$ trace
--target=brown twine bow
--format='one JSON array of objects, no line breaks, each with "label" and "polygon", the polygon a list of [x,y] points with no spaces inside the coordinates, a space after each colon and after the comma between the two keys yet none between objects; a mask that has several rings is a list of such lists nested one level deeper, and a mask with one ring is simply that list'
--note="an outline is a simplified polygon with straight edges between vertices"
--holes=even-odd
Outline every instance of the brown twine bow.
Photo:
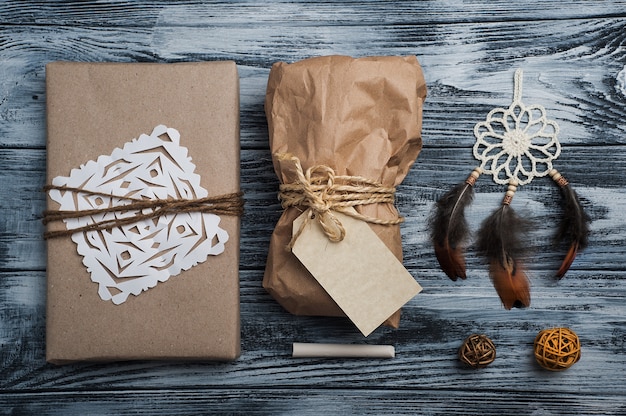
[{"label": "brown twine bow", "polygon": [[316,165],[304,171],[298,158],[288,154],[276,154],[278,161],[292,161],[295,166],[296,179],[294,183],[281,184],[279,188],[279,197],[283,208],[303,206],[308,208],[312,212],[304,220],[285,249],[291,250],[296,241],[310,220],[316,219],[330,241],[337,242],[342,241],[345,236],[346,230],[333,212],[340,212],[351,217],[373,224],[386,225],[397,225],[405,220],[401,217],[391,220],[385,220],[361,214],[350,208],[357,206],[380,203],[394,203],[395,187],[384,187],[381,183],[359,176],[336,175],[333,169],[324,165]]},{"label": "brown twine bow", "polygon": [[78,232],[106,230],[138,222],[142,220],[156,218],[168,214],[186,213],[191,212],[210,213],[221,215],[241,216],[243,212],[243,192],[237,192],[218,196],[193,199],[156,199],[146,200],[129,197],[120,196],[77,188],[62,186],[48,185],[44,187],[44,191],[57,190],[67,192],[81,193],[87,195],[126,200],[131,202],[125,205],[95,209],[72,211],[48,210],[44,211],[42,221],[44,225],[54,222],[72,218],[80,218],[107,213],[121,213],[134,212],[134,214],[128,217],[101,221],[72,229],[44,232],[44,239],[68,236]]}]

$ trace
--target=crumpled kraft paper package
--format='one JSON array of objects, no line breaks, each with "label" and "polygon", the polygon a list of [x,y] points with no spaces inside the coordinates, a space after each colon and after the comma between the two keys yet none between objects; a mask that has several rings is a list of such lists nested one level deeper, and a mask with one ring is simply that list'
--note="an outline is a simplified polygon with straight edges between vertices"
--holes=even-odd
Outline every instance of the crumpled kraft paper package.
[{"label": "crumpled kraft paper package", "polygon": [[[274,169],[281,183],[292,183],[295,177],[293,164],[287,161],[278,161],[277,154],[290,154],[299,158],[304,170],[315,165],[326,165],[334,169],[337,175],[361,176],[381,182],[384,186],[396,186],[400,184],[421,150],[422,109],[427,90],[421,68],[415,56],[354,58],[343,56],[326,56],[307,59],[291,64],[279,62],[272,66],[268,82],[265,104]],[[303,210],[293,207],[285,210],[279,219],[272,235],[263,283],[264,288],[289,312],[298,315],[325,316],[344,316],[343,312],[292,253],[285,250],[292,236],[292,222]],[[368,224],[401,262],[402,256],[400,226]],[[397,218],[398,212],[392,204],[359,205],[356,210],[365,215],[386,220]],[[388,319],[387,326],[398,327],[400,315],[400,310]]]},{"label": "crumpled kraft paper package", "polygon": [[[179,130],[181,146],[186,147],[202,187],[215,196],[239,191],[239,80],[235,62],[210,62],[167,64],[85,63],[55,62],[47,65],[48,183],[55,177],[69,175],[71,170],[110,152],[144,133],[149,135],[155,126],[164,125]],[[203,262],[135,296],[131,294],[124,303],[117,305],[98,297],[98,285],[92,281],[74,242],[68,236],[47,240],[48,253],[47,276],[47,332],[46,339],[47,361],[57,364],[78,361],[109,361],[146,359],[229,360],[237,358],[240,352],[239,279],[238,271],[240,219],[235,216],[222,216],[218,225],[230,234],[223,253],[210,256]],[[48,209],[56,210],[60,207],[48,198]]]}]

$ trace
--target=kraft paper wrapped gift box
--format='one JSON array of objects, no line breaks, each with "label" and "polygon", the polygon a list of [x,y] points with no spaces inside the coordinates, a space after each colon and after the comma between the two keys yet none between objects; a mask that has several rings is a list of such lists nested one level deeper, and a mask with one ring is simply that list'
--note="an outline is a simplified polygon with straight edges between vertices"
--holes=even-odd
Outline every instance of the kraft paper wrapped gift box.
[{"label": "kraft paper wrapped gift box", "polygon": [[[133,241],[115,240],[114,247],[104,236],[115,237],[114,231],[89,231],[47,240],[48,255],[47,322],[47,361],[59,364],[76,361],[109,361],[143,359],[225,360],[236,359],[240,352],[239,278],[239,216],[194,213],[172,215],[151,220],[156,232],[144,223],[126,226],[126,235],[139,234]],[[106,193],[129,195],[142,199],[151,199],[145,195],[180,198],[223,195],[239,191],[239,85],[236,65],[232,62],[211,62],[170,64],[53,62],[47,65],[48,182]],[[114,199],[50,190],[48,201],[48,210],[61,210],[64,203],[90,200],[96,204],[114,204]],[[150,266],[157,273],[142,283],[139,279]],[[62,222],[48,225],[48,230],[65,230],[67,225]],[[206,243],[213,252],[206,254]],[[153,161],[154,152],[162,152]]]}]

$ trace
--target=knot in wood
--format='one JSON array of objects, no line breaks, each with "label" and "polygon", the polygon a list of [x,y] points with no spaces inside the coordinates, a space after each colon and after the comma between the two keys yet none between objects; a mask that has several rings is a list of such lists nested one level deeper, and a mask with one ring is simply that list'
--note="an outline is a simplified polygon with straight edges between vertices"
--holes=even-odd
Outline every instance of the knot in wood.
[{"label": "knot in wood", "polygon": [[540,366],[547,370],[556,371],[564,370],[570,367],[580,359],[581,351],[579,339],[575,332],[568,328],[559,327],[557,328],[546,329],[539,332],[534,342],[534,354],[536,359]]},{"label": "knot in wood", "polygon": [[464,363],[473,368],[481,368],[486,366],[494,361],[496,357],[496,348],[490,338],[482,334],[473,334],[466,338],[459,350],[459,359]]}]

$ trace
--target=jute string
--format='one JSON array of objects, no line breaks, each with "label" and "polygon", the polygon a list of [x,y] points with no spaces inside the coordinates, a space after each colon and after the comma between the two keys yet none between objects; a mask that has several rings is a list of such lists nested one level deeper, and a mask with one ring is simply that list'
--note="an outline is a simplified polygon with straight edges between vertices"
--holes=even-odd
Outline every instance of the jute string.
[{"label": "jute string", "polygon": [[361,214],[350,208],[360,205],[383,203],[394,203],[395,187],[384,187],[381,183],[359,176],[336,175],[333,169],[324,165],[313,166],[304,171],[298,158],[288,154],[277,154],[278,161],[291,161],[295,167],[296,179],[294,183],[281,184],[279,188],[279,198],[284,209],[291,207],[306,207],[311,213],[304,220],[285,249],[290,250],[309,222],[314,219],[318,221],[324,233],[330,241],[337,242],[342,241],[346,233],[345,229],[334,213],[339,212],[349,216],[369,223],[383,225],[397,225],[405,220],[401,217],[389,220],[385,220]]},{"label": "jute string", "polygon": [[80,193],[85,195],[119,199],[131,201],[125,205],[93,209],[72,211],[48,210],[44,211],[42,221],[45,225],[52,222],[86,217],[108,213],[134,213],[130,216],[105,220],[72,229],[44,232],[44,239],[68,236],[78,232],[106,230],[169,214],[187,213],[191,212],[210,213],[221,215],[242,216],[244,201],[242,192],[231,193],[217,196],[194,199],[153,199],[147,200],[129,197],[120,196],[77,188],[62,186],[46,185],[43,191],[58,190],[64,192]]}]

